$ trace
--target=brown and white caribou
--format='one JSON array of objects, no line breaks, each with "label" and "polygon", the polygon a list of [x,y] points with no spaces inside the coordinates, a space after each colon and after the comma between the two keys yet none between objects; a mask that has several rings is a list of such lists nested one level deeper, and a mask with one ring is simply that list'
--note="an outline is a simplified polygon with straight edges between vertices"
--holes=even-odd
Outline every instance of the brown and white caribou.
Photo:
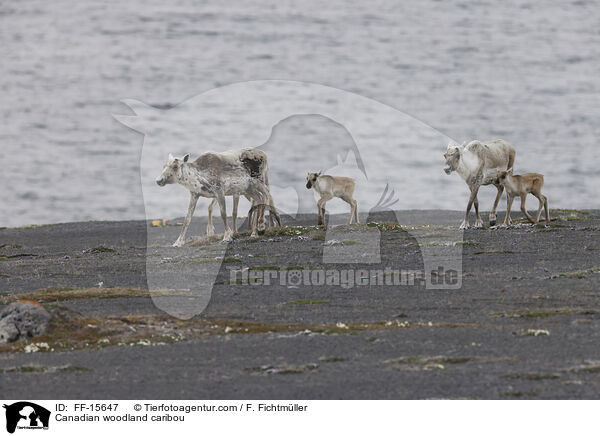
[{"label": "brown and white caribou", "polygon": [[355,182],[352,178],[346,177],[323,175],[320,173],[312,173],[308,171],[306,189],[313,189],[321,196],[317,203],[318,211],[317,225],[323,225],[325,217],[325,203],[335,197],[342,199],[350,205],[350,215],[347,224],[350,225],[353,219],[356,224],[358,223],[357,201],[353,198],[355,187]]},{"label": "brown and white caribou", "polygon": [[[187,213],[180,236],[173,245],[182,246],[199,197],[214,198],[209,207],[210,213],[215,200],[219,205],[225,231],[223,241],[230,241],[234,232],[227,223],[225,196],[234,196],[234,208],[237,216],[237,200],[241,194],[245,196],[252,205],[251,211],[248,215],[249,225],[252,231],[252,236],[256,236],[258,232],[263,232],[265,227],[264,214],[265,206],[269,204],[272,214],[274,209],[273,202],[266,183],[266,178],[259,176],[255,171],[261,168],[260,159],[251,159],[255,156],[250,152],[241,154],[239,150],[220,153],[214,152],[205,152],[194,161],[189,161],[189,153],[180,159],[174,157],[170,154],[161,174],[155,182],[160,186],[177,183],[187,188],[190,192],[190,199]],[[206,231],[210,234],[213,229],[211,217]]]},{"label": "brown and white caribou", "polygon": [[465,217],[460,227],[462,229],[469,227],[469,213],[474,203],[476,216],[475,227],[483,227],[483,222],[479,214],[477,195],[480,186],[493,184],[498,190],[489,218],[491,227],[496,224],[496,209],[504,188],[498,179],[498,172],[512,168],[515,158],[515,149],[502,139],[483,142],[476,140],[460,145],[450,142],[444,155],[447,166],[444,170],[449,175],[455,170],[467,184],[471,192],[466,211]]},{"label": "brown and white caribou", "polygon": [[[546,225],[550,225],[550,221],[547,198],[541,192],[544,182],[544,175],[536,173],[531,173],[520,175],[513,175],[513,168],[508,169],[510,170],[498,172],[499,183],[506,188],[507,196],[507,210],[505,220],[501,226],[511,225],[510,212],[513,200],[518,195],[521,199],[521,210],[529,222],[533,224],[538,224],[542,208],[543,207],[545,211],[545,215]],[[528,214],[526,208],[526,196],[530,193],[540,200],[535,220]]]},{"label": "brown and white caribou", "polygon": [[[223,158],[233,162],[236,162],[246,168],[251,177],[259,179],[269,188],[267,155],[262,151],[256,148],[243,148],[230,150],[220,153]],[[274,226],[276,221],[278,226],[281,226],[280,217],[275,207],[272,197],[269,192],[268,200],[269,218],[269,226]],[[233,233],[237,233],[237,219],[239,199],[239,194],[233,194],[233,209],[232,211]],[[212,210],[217,200],[215,197],[208,207],[208,214],[207,235],[214,235],[214,227],[212,224]],[[251,230],[251,221],[249,214],[248,223],[248,230]],[[250,211],[254,210],[253,206]]]}]

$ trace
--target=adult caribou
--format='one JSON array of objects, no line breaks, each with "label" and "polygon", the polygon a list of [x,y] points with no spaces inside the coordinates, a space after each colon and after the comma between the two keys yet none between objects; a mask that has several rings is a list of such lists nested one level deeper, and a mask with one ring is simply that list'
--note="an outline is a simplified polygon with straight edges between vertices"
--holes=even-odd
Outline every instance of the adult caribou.
[{"label": "adult caribou", "polygon": [[[161,174],[155,181],[160,186],[177,183],[182,185],[190,191],[190,200],[187,213],[180,236],[173,245],[182,246],[199,197],[213,198],[219,205],[225,229],[223,241],[231,241],[233,233],[227,222],[225,196],[234,196],[234,207],[237,213],[237,203],[236,198],[243,194],[252,204],[251,212],[248,214],[249,226],[252,230],[252,237],[265,229],[264,214],[265,205],[271,206],[273,202],[267,186],[264,180],[253,173],[252,168],[257,167],[251,162],[240,160],[240,153],[224,152],[225,153],[207,152],[201,155],[193,162],[189,162],[189,153],[180,159],[174,157],[170,154]],[[209,220],[207,231],[212,228],[212,221]],[[252,152],[245,157],[253,157]],[[213,201],[208,211],[212,211]]]},{"label": "adult caribou", "polygon": [[450,142],[444,155],[447,166],[444,170],[449,175],[455,170],[467,184],[471,192],[466,211],[465,217],[460,227],[464,229],[469,227],[469,215],[472,205],[474,205],[476,216],[475,227],[483,227],[483,222],[479,214],[479,207],[477,197],[480,186],[493,184],[498,190],[492,209],[489,215],[490,226],[496,225],[496,209],[504,188],[498,181],[498,172],[512,168],[515,160],[515,149],[502,139],[496,140],[483,142],[476,140],[460,145]]},{"label": "adult caribou", "polygon": [[[257,148],[242,148],[238,149],[228,150],[218,154],[225,160],[234,164],[243,166],[252,178],[256,178],[263,182],[267,189],[269,189],[268,168],[267,156],[265,152]],[[280,217],[276,209],[271,195],[269,190],[268,196],[269,220],[269,224],[272,228],[276,224],[281,227]],[[233,226],[233,233],[237,233],[237,218],[239,199],[240,194],[232,194],[233,200],[232,220]],[[214,235],[214,227],[212,224],[212,209],[217,200],[215,197],[208,207],[208,214],[207,235]],[[249,213],[248,218],[248,230],[251,230],[251,213]],[[254,203],[251,207],[251,212],[255,209]]]}]

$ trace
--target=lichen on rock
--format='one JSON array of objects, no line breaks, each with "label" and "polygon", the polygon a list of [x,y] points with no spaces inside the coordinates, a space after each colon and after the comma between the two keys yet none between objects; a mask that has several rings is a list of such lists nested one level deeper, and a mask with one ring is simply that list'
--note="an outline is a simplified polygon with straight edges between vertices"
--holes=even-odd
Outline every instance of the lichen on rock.
[{"label": "lichen on rock", "polygon": [[31,338],[45,333],[48,328],[51,315],[40,305],[34,302],[22,301],[18,301],[10,304],[0,312],[0,343],[6,343],[16,341],[20,339]]}]

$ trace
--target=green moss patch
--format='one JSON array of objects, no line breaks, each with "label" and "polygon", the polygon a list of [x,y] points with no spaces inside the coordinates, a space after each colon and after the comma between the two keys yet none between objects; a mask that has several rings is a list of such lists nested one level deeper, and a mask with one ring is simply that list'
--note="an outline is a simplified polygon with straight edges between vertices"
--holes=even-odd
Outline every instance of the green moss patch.
[{"label": "green moss patch", "polygon": [[[21,341],[0,345],[0,352],[23,352],[34,348],[36,352],[65,351],[80,349],[95,349],[111,346],[152,346],[200,338],[236,334],[287,333],[302,332],[311,334],[356,334],[367,331],[420,328],[464,328],[481,327],[480,325],[436,323],[414,323],[395,321],[384,321],[368,323],[329,323],[313,324],[309,323],[287,324],[280,324],[253,322],[225,319],[212,319],[194,318],[190,320],[181,320],[165,315],[156,315],[92,317],[83,316],[67,308],[55,305],[46,305],[52,316],[48,332],[29,341]],[[43,342],[45,347],[31,347]]]},{"label": "green moss patch", "polygon": [[148,290],[129,288],[79,288],[57,287],[50,287],[32,292],[0,297],[0,301],[3,305],[14,301],[23,300],[30,300],[42,303],[55,302],[82,299],[97,298],[112,298],[135,297],[146,297],[150,295]]}]

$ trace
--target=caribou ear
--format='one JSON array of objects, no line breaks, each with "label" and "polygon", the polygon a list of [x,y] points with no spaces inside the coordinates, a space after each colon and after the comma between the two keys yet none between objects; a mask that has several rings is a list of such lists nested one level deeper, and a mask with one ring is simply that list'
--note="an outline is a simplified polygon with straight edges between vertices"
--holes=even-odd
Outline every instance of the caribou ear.
[{"label": "caribou ear", "polygon": [[187,162],[189,160],[190,154],[186,154],[183,159],[183,162]]},{"label": "caribou ear", "polygon": [[513,168],[512,167],[508,169],[507,172],[507,173],[512,174],[513,172]]},{"label": "caribou ear", "polygon": [[170,153],[169,152],[168,161],[171,162],[175,160],[174,156]]}]

